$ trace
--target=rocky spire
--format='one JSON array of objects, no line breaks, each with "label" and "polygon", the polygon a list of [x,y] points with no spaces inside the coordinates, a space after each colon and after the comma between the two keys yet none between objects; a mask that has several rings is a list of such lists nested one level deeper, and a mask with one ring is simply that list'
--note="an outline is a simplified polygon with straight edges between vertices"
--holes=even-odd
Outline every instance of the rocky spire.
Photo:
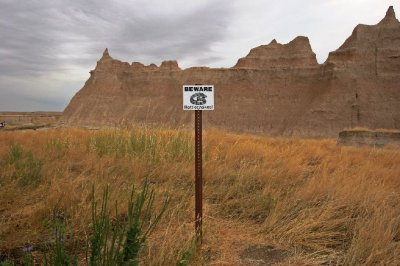
[{"label": "rocky spire", "polygon": [[399,23],[399,21],[397,20],[393,6],[390,6],[386,13],[386,16],[380,21],[378,25],[384,25],[388,24]]},{"label": "rocky spire", "polygon": [[111,58],[109,54],[108,48],[106,48],[103,53],[101,60],[104,59],[106,59]]},{"label": "rocky spire", "polygon": [[276,44],[277,44],[277,43],[276,39],[273,39],[269,44],[269,45]]}]

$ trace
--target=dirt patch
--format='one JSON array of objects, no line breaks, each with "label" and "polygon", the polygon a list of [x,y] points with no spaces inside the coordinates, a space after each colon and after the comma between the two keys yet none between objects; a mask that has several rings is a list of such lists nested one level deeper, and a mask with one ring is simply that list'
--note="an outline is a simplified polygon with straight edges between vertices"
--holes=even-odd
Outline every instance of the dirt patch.
[{"label": "dirt patch", "polygon": [[251,246],[242,251],[240,255],[242,265],[250,265],[254,266],[263,265],[275,265],[279,263],[284,262],[290,255],[289,251],[277,248],[271,245],[258,245],[256,246]]}]

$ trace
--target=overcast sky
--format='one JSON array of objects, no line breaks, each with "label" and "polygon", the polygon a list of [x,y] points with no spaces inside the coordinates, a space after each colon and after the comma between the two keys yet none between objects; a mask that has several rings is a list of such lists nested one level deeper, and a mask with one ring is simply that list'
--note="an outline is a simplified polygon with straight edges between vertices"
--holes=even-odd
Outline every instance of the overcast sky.
[{"label": "overcast sky", "polygon": [[400,15],[400,0],[290,0],[284,1],[262,0],[168,0],[25,0],[0,0],[0,111],[63,111],[71,98],[81,88],[89,77],[89,71],[94,68],[104,49],[108,47],[112,57],[126,62],[139,61],[146,64],[154,63],[158,65],[164,60],[176,59],[182,69],[192,66],[231,67],[236,63],[237,59],[246,55],[251,48],[268,43],[274,38],[281,43],[287,43],[299,35],[308,36],[320,64],[325,61],[329,52],[337,49],[351,33],[357,24],[377,24],[384,16],[386,11],[391,4]]}]

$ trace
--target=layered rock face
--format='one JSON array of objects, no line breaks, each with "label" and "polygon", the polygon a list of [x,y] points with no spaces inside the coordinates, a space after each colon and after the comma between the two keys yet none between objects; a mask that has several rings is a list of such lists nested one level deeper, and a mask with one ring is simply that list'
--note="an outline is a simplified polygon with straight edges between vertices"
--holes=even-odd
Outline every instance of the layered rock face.
[{"label": "layered rock face", "polygon": [[66,109],[62,118],[63,123],[70,126],[116,126],[128,124],[151,124],[173,126],[192,126],[194,111],[182,111],[182,84],[215,84],[215,110],[202,112],[205,126],[238,131],[260,132],[272,135],[293,135],[310,137],[335,136],[345,128],[359,127],[400,129],[400,25],[391,6],[382,22],[372,26],[358,25],[351,35],[339,49],[331,53],[324,64],[319,65],[306,37],[298,37],[286,45],[275,42],[252,49],[246,57],[239,59],[235,67],[224,69],[214,69],[203,67],[180,69],[176,61],[164,61],[159,68],[154,64],[147,66],[137,62],[130,64],[113,59],[106,50],[83,88],[75,95]]},{"label": "layered rock face", "polygon": [[314,102],[302,117],[300,123],[304,124],[308,121],[313,121],[312,126],[319,126],[326,135],[330,135],[338,129],[358,127],[399,129],[400,125],[400,24],[395,15],[393,7],[390,7],[383,20],[374,26],[358,25],[350,36],[338,50],[331,52],[325,64],[321,66],[322,72],[320,85],[323,92],[320,98]]}]

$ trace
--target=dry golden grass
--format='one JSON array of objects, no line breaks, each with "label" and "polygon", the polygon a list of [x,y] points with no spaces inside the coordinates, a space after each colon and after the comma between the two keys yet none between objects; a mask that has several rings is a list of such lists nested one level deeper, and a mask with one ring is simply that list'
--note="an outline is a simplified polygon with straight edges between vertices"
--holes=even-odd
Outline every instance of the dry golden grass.
[{"label": "dry golden grass", "polygon": [[[249,135],[238,135],[208,129],[204,136],[204,242],[192,258],[191,265],[237,265],[241,263],[240,252],[248,246],[265,244],[278,246],[289,251],[290,255],[281,265],[308,265],[325,263],[353,265],[400,264],[400,151],[396,149],[383,149],[338,147],[333,140],[308,140],[281,138],[267,138]],[[189,248],[193,234],[194,178],[192,134],[186,131],[172,130],[149,130],[145,129],[92,131],[76,129],[59,129],[55,130],[16,132],[0,132],[0,256],[19,256],[18,250],[28,243],[38,249],[52,238],[52,232],[46,223],[55,212],[67,222],[68,236],[66,245],[69,250],[83,254],[90,220],[90,194],[93,183],[100,198],[102,188],[109,184],[111,202],[118,202],[120,210],[124,210],[132,184],[139,186],[146,177],[153,185],[157,193],[158,207],[166,194],[172,196],[169,209],[143,251],[142,258],[144,265],[174,265]],[[28,175],[10,162],[12,147],[22,147],[22,161],[33,169],[42,162],[39,175]],[[40,261],[40,251],[33,253]]]}]

